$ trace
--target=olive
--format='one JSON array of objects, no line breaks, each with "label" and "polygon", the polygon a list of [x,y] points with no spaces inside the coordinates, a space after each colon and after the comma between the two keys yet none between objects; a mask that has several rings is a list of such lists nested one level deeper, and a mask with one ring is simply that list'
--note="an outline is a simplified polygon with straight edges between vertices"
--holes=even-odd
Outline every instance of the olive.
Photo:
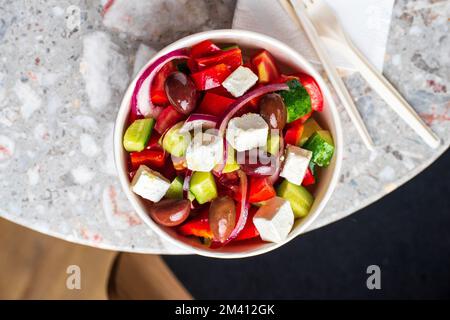
[{"label": "olive", "polygon": [[190,212],[191,206],[190,201],[186,199],[176,200],[178,199],[166,199],[152,205],[149,210],[150,216],[159,224],[170,227],[178,225],[185,221],[188,217]]},{"label": "olive", "polygon": [[223,242],[229,237],[233,230],[235,225],[236,215],[236,210],[234,201],[228,196],[223,196],[213,200],[210,206],[209,213],[209,222],[211,230],[213,234],[214,240],[218,241]]},{"label": "olive", "polygon": [[181,113],[188,114],[192,112],[196,106],[197,100],[197,91],[194,83],[188,76],[181,72],[172,72],[167,78],[165,82],[165,91],[169,100],[169,101],[174,108]]},{"label": "olive", "polygon": [[285,127],[287,120],[287,111],[283,101],[280,95],[275,93],[270,93],[272,94],[267,94],[260,100],[259,105],[261,115],[269,125],[271,129],[276,129],[281,130]]}]

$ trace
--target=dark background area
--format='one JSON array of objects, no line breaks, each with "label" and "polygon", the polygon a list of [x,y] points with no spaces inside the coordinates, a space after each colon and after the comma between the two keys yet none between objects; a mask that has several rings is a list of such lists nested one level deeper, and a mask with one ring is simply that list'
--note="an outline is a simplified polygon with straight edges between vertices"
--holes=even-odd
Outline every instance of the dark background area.
[{"label": "dark background area", "polygon": [[[261,256],[237,260],[223,260],[194,256],[164,256],[165,260],[191,293],[198,299],[377,299],[384,298],[407,299],[450,298],[450,152],[446,152],[443,156],[418,176],[389,195],[347,218],[301,236],[275,251]],[[373,264],[381,266],[381,290],[368,290],[366,286],[366,268]]]}]

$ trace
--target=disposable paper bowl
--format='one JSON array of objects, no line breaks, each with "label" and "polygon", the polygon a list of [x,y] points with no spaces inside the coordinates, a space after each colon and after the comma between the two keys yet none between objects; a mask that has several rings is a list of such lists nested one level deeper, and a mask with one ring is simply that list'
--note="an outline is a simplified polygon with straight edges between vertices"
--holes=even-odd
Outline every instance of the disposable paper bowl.
[{"label": "disposable paper bowl", "polygon": [[307,217],[297,220],[287,239],[281,243],[265,243],[253,241],[247,241],[240,243],[230,244],[220,249],[210,249],[194,240],[177,234],[175,230],[156,224],[147,214],[144,200],[131,191],[127,168],[126,152],[123,148],[122,143],[123,135],[126,129],[126,121],[129,114],[131,97],[138,75],[130,85],[124,96],[116,119],[114,131],[114,150],[116,166],[121,185],[127,197],[138,214],[145,224],[159,235],[162,239],[182,248],[187,252],[217,258],[240,258],[258,255],[274,250],[292,240],[304,232],[323,210],[335,188],[341,170],[343,137],[341,125],[337,110],[327,85],[319,74],[303,56],[287,45],[271,37],[258,33],[240,30],[213,30],[190,35],[175,42],[158,52],[142,69],[140,73],[158,58],[174,50],[193,46],[201,41],[208,39],[218,43],[224,43],[237,44],[243,48],[250,49],[266,49],[280,62],[294,71],[303,72],[312,76],[320,86],[324,97],[324,111],[320,113],[316,112],[315,117],[332,133],[335,145],[335,152],[331,164],[326,169],[322,169],[320,179],[314,194],[315,200],[310,212]]}]

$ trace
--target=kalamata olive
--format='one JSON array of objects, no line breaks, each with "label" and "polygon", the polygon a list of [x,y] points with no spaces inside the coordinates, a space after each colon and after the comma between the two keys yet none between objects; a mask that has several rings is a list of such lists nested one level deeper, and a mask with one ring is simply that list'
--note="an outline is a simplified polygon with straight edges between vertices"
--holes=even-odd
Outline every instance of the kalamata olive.
[{"label": "kalamata olive", "polygon": [[170,227],[178,225],[185,221],[188,217],[191,209],[190,201],[186,199],[176,200],[178,199],[164,199],[159,202],[154,204],[150,207],[149,212],[150,216],[159,224]]},{"label": "kalamata olive", "polygon": [[277,157],[267,154],[261,150],[253,149],[248,151],[242,152],[237,153],[237,161],[240,165],[241,170],[246,174],[250,176],[269,176],[273,174],[276,170],[277,164]]},{"label": "kalamata olive", "polygon": [[269,125],[270,129],[276,129],[281,130],[285,127],[287,119],[287,111],[281,96],[275,93],[267,94],[259,101],[260,113],[261,115]]},{"label": "kalamata olive", "polygon": [[170,102],[174,108],[181,113],[186,114],[191,113],[196,106],[197,100],[197,91],[194,83],[188,76],[183,73],[179,72],[172,72],[167,78],[165,82],[165,91]]},{"label": "kalamata olive", "polygon": [[209,211],[209,222],[211,230],[213,234],[214,240],[218,241],[223,242],[229,237],[233,230],[235,225],[236,215],[236,210],[234,201],[228,196],[225,196],[214,199],[211,203]]}]

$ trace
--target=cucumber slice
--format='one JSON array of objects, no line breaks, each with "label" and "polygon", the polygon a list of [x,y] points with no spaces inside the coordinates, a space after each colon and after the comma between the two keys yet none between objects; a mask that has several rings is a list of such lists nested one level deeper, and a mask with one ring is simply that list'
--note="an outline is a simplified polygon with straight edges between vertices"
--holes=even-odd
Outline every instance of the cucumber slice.
[{"label": "cucumber slice", "polygon": [[213,175],[209,172],[194,172],[191,178],[190,185],[190,190],[193,194],[199,204],[203,204],[212,200],[218,196],[217,189]]},{"label": "cucumber slice", "polygon": [[[176,177],[172,182],[168,190],[165,195],[166,198],[173,199],[183,199],[183,179],[180,177]],[[195,196],[193,195],[191,191],[188,191],[188,200],[192,201],[195,200]]]},{"label": "cucumber slice", "polygon": [[312,118],[310,118],[304,123],[304,127],[300,141],[300,146],[303,146],[312,135],[316,132],[322,129],[318,123]]},{"label": "cucumber slice", "polygon": [[135,120],[127,129],[124,136],[123,141],[123,145],[126,151],[131,152],[140,152],[145,148],[155,122],[153,118],[143,119]]},{"label": "cucumber slice", "polygon": [[240,167],[235,158],[235,150],[229,146],[228,149],[226,165],[222,171],[224,173],[228,173],[233,172],[239,169]]},{"label": "cucumber slice", "polygon": [[180,177],[176,177],[172,182],[168,190],[165,195],[166,198],[173,199],[183,199],[183,179]]},{"label": "cucumber slice", "polygon": [[177,157],[183,157],[185,154],[190,142],[191,138],[189,133],[180,133],[179,131],[183,125],[184,122],[179,122],[171,128],[169,130],[164,136],[162,145],[165,150],[171,154]]},{"label": "cucumber slice", "polygon": [[311,160],[319,166],[324,167],[328,166],[334,153],[334,145],[333,140],[329,131],[323,130],[319,130],[311,136],[304,146],[304,148],[313,152]]},{"label": "cucumber slice", "polygon": [[311,100],[310,96],[306,90],[297,79],[286,82],[289,87],[289,90],[281,91],[279,93],[282,97],[288,113],[287,118],[287,122],[290,123],[302,117],[311,112]]},{"label": "cucumber slice", "polygon": [[301,218],[306,216],[309,212],[314,200],[313,196],[308,192],[308,190],[301,186],[298,186],[289,182],[286,180],[284,180],[277,189],[277,195],[290,202],[293,211],[296,218]]},{"label": "cucumber slice", "polygon": [[280,142],[280,138],[279,133],[276,133],[270,132],[267,139],[266,150],[269,153],[273,155],[275,155],[279,152]]}]

